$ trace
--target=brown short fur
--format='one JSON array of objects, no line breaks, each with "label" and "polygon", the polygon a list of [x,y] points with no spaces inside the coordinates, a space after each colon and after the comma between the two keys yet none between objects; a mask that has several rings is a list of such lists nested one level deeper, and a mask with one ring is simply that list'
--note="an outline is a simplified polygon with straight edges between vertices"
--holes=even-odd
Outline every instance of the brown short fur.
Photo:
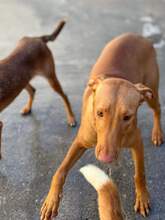
[{"label": "brown short fur", "polygon": [[[55,67],[53,56],[51,52],[46,43],[49,41],[54,41],[62,29],[65,24],[65,21],[60,21],[56,29],[51,35],[47,35],[39,37],[24,37],[19,41],[17,46],[14,50],[9,56],[4,59],[0,61],[0,111],[7,107],[19,94],[23,89],[26,89],[29,95],[29,98],[26,105],[24,107],[21,112],[24,115],[29,114],[31,111],[33,101],[35,92],[35,90],[30,83],[31,79],[37,75],[40,75],[46,78],[53,89],[55,91],[62,97],[65,106],[68,122],[72,126],[76,125],[75,124],[74,114],[73,113],[69,101],[67,97],[64,93],[62,88],[56,76]],[[1,134],[2,126],[0,126],[0,138]]]},{"label": "brown short fur", "polygon": [[120,200],[117,188],[115,184],[111,181],[110,182],[104,185],[103,186],[102,188],[98,190],[98,204],[100,220],[124,220],[123,213],[122,215],[122,210],[120,202]]},{"label": "brown short fur", "polygon": [[158,91],[159,81],[159,73],[155,51],[150,41],[136,34],[129,33],[120,36],[116,38],[109,43],[105,47],[93,68],[90,75],[89,81],[84,93],[81,120],[81,124],[77,135],[64,159],[54,175],[49,192],[45,200],[41,210],[41,220],[48,220],[57,215],[60,198],[67,173],[86,150],[91,147],[96,146],[95,149],[96,158],[104,162],[109,163],[118,158],[118,153],[123,147],[127,147],[131,150],[135,166],[135,188],[136,192],[135,211],[139,211],[144,216],[148,215],[149,211],[149,195],[146,184],[144,166],[144,158],[143,145],[140,130],[137,126],[137,111],[141,103],[146,101],[153,111],[154,115],[154,124],[152,132],[152,140],[155,145],[160,145],[163,141],[163,136],[160,121],[160,108]]}]

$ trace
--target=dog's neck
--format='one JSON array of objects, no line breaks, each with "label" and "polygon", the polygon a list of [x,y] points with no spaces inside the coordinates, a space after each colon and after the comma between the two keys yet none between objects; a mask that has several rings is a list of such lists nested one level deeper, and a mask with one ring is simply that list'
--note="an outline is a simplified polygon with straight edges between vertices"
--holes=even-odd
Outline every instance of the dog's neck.
[{"label": "dog's neck", "polygon": [[[109,78],[111,77],[116,78],[127,79],[128,81],[127,74],[128,73],[124,72],[128,70],[122,69],[119,67],[115,67],[110,65],[108,70],[103,70],[103,72],[101,72],[101,70],[93,69],[90,75],[90,78],[95,80],[101,78]],[[96,72],[94,71],[96,70]]]}]

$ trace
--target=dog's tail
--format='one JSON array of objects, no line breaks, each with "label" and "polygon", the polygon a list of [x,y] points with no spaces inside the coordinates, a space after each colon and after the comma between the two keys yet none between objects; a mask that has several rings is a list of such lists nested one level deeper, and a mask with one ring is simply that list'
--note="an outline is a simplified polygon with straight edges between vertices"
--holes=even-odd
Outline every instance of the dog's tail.
[{"label": "dog's tail", "polygon": [[61,20],[61,22],[60,20],[56,28],[53,32],[52,34],[48,35],[41,36],[40,38],[46,43],[49,41],[54,41],[59,34],[63,28],[66,22],[65,20]]},{"label": "dog's tail", "polygon": [[99,168],[91,164],[89,164],[85,166],[80,169],[80,171],[84,176],[87,180],[96,190],[97,191],[102,188],[105,184],[107,184],[110,180],[107,174],[106,174]]},{"label": "dog's tail", "polygon": [[86,165],[80,169],[80,171],[91,185],[96,189],[98,196],[98,206],[99,210],[100,220],[112,220],[110,219],[117,220],[124,220],[122,207],[121,206],[120,199],[116,185],[113,182],[108,176],[108,175],[103,172],[102,170],[97,167],[93,165]]}]

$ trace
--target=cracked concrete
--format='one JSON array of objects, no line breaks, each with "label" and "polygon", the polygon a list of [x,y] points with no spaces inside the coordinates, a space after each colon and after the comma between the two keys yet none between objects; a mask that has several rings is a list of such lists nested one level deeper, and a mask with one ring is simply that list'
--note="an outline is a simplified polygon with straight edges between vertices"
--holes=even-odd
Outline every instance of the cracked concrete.
[{"label": "cracked concrete", "polygon": [[[165,31],[164,15],[165,1],[143,0],[101,0],[82,0],[78,1],[70,0],[46,0],[45,2],[37,0],[22,1],[16,0],[11,1],[7,0],[0,0],[0,22],[1,26],[0,45],[0,59],[4,57],[14,48],[16,43],[19,38],[25,35],[38,35],[50,33],[53,29],[58,19],[65,16],[68,20],[68,23],[56,41],[49,45],[56,59],[57,75],[69,97],[72,103],[78,122],[80,121],[80,110],[82,94],[91,68],[102,49],[109,40],[118,35],[125,32],[135,32],[142,33],[143,27],[143,23],[141,19],[144,17],[152,17],[161,31],[163,40]],[[22,92],[18,98],[7,109],[1,113],[1,119],[4,123],[2,148],[3,154],[3,158],[0,162],[0,220],[35,220],[39,219],[39,211],[43,197],[47,194],[52,176],[62,160],[70,144],[76,133],[77,128],[72,129],[67,126],[63,104],[57,94],[52,91],[45,80],[41,78],[37,78],[33,80],[33,84],[37,89],[32,115],[27,117],[22,117],[19,113],[27,98],[26,92]],[[96,194],[92,187],[86,183],[86,182],[78,171],[80,167],[88,163],[95,163],[107,170],[111,168],[113,177],[117,184],[121,194],[123,205],[129,220],[139,220],[143,219],[139,215],[135,215],[133,209],[134,194],[133,179],[133,165],[128,151],[126,149],[121,155],[117,166],[104,166],[96,161],[93,150],[89,150],[74,167],[67,179],[64,190],[64,196],[61,203],[58,220],[98,220]],[[139,112],[139,125],[142,131],[145,148],[145,160],[147,180],[151,197],[151,203],[152,209],[148,220],[165,220],[165,181],[164,162],[165,154],[164,145],[159,148],[154,148],[151,143],[150,138],[152,123],[152,115],[150,110],[144,105]],[[160,93],[162,108],[162,124],[165,131],[165,91],[164,87],[165,81],[165,66],[164,62],[165,56],[165,48],[163,44],[157,50],[158,60],[160,67]]]}]

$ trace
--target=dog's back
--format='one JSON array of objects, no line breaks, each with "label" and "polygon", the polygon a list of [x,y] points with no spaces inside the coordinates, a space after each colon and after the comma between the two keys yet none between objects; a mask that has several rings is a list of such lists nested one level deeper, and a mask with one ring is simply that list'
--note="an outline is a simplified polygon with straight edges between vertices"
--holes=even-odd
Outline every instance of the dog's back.
[{"label": "dog's back", "polygon": [[0,61],[0,111],[2,111],[7,105],[11,103],[16,96],[25,88],[27,84],[34,76],[42,71],[47,68],[48,64],[53,58],[51,52],[47,46],[47,41],[54,41],[62,29],[66,22],[62,20],[59,23],[57,27],[52,34],[38,37],[24,37],[20,39],[15,49],[4,59]]},{"label": "dog's back", "polygon": [[[111,41],[106,45],[96,63],[93,68],[91,72],[91,78],[98,78],[99,76],[106,75],[109,77],[115,77],[127,79],[133,83],[139,83],[137,82],[145,83],[145,79],[146,71],[148,74],[150,63],[152,62],[156,63],[155,55],[155,51],[152,45],[151,41],[139,35],[131,33],[127,33],[120,36],[116,38]],[[151,72],[150,75],[151,77]]]},{"label": "dog's back", "polygon": [[1,59],[0,66],[0,110],[3,110],[22,90],[33,77],[35,72],[40,69],[40,64],[41,66],[44,62],[45,64],[44,60],[46,55],[45,50],[48,54],[49,53],[48,49],[45,43],[40,39],[36,39],[25,37],[19,41],[18,45],[9,56],[2,60]]}]

